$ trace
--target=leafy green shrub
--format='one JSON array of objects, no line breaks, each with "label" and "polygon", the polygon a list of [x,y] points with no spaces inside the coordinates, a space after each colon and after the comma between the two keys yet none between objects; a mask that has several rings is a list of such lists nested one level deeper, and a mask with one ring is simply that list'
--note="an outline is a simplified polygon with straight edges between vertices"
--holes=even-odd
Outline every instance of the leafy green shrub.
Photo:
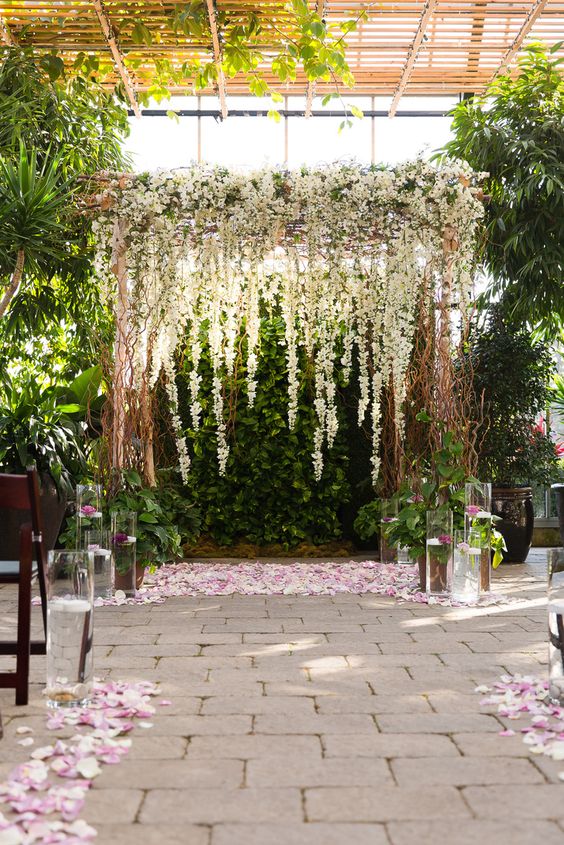
[{"label": "leafy green shrub", "polygon": [[86,472],[88,437],[92,440],[97,436],[96,423],[104,398],[100,393],[102,376],[100,367],[93,367],[81,374],[69,384],[44,386],[27,372],[20,373],[18,377],[11,378],[5,372],[0,387],[0,471],[21,474],[29,465],[35,465],[40,473],[50,474],[61,493],[70,495]]},{"label": "leafy green shrub", "polygon": [[[119,511],[134,512],[137,516],[137,560],[146,564],[160,564],[172,559],[182,557],[182,545],[193,542],[200,532],[200,512],[192,501],[188,492],[183,489],[174,472],[170,470],[161,470],[158,475],[159,485],[153,488],[144,487],[139,474],[133,470],[125,471],[122,478],[122,489],[109,501],[103,501],[102,508],[105,526],[110,526],[111,513]],[[65,530],[60,539],[61,543],[69,548],[74,548],[76,541],[76,516],[69,516],[67,520]]]},{"label": "leafy green shrub", "polygon": [[[239,537],[258,544],[280,543],[288,549],[305,540],[315,543],[324,543],[342,535],[338,509],[350,498],[347,471],[346,427],[342,407],[340,411],[340,428],[334,447],[327,453],[323,474],[319,484],[314,480],[311,456],[316,417],[313,405],[312,385],[307,373],[306,355],[301,355],[301,380],[296,428],[290,432],[287,420],[287,371],[285,355],[283,321],[275,317],[262,320],[260,336],[261,352],[257,377],[258,386],[254,407],[248,408],[244,368],[240,366],[232,383],[231,420],[229,424],[231,449],[225,477],[220,477],[217,465],[215,429],[211,391],[212,378],[209,351],[206,347],[199,366],[202,379],[202,426],[198,432],[189,432],[194,447],[190,487],[203,513],[202,530],[220,544],[228,544]],[[177,380],[180,400],[180,411],[184,426],[190,428],[188,381],[190,370],[182,368]]]},{"label": "leafy green shrub", "polygon": [[554,365],[547,344],[535,341],[529,331],[514,326],[504,312],[503,303],[492,307],[486,326],[474,330],[470,340],[469,355],[477,401],[484,403],[484,421],[478,433],[479,465],[479,477],[500,486],[548,484],[556,472],[556,454],[554,442],[536,426],[537,417],[546,409],[550,395],[549,384]]}]

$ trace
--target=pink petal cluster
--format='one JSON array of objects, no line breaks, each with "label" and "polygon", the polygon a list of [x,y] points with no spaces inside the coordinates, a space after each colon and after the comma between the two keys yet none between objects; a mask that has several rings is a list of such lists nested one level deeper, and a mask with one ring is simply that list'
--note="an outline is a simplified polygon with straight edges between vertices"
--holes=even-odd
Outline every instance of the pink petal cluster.
[{"label": "pink petal cluster", "polygon": [[[523,740],[530,748],[531,753],[547,755],[556,760],[564,760],[564,708],[551,701],[548,689],[548,681],[530,676],[517,674],[512,676],[505,675],[491,687],[481,686],[475,690],[479,693],[487,693],[487,697],[482,699],[480,705],[486,707],[496,707],[499,716],[512,720],[519,720],[524,715],[529,724],[521,729]],[[515,731],[506,728],[498,735],[506,737],[515,735]]]},{"label": "pink petal cluster", "polygon": [[85,505],[80,508],[80,513],[85,516],[89,517],[96,513],[96,508],[90,505]]},{"label": "pink petal cluster", "polygon": [[[273,563],[245,562],[230,564],[188,561],[164,565],[152,573],[146,573],[145,583],[134,598],[126,598],[122,592],[109,599],[96,599],[96,605],[148,604],[162,603],[169,597],[195,596],[257,595],[336,595],[342,593],[383,595],[399,600],[453,606],[461,605],[447,598],[429,598],[418,589],[418,569],[412,565],[379,562],[367,560],[318,563]],[[510,603],[509,599],[500,595],[490,594],[481,598],[480,605]]]},{"label": "pink petal cluster", "polygon": [[130,748],[131,740],[123,736],[134,727],[134,719],[146,719],[156,712],[150,698],[158,694],[157,686],[149,682],[130,683],[113,681],[106,683],[96,681],[93,698],[89,707],[53,711],[48,715],[47,727],[51,730],[61,730],[70,726],[78,731],[70,740],[56,739],[52,744],[32,750],[30,760],[19,765],[11,773],[7,781],[0,784],[0,801],[8,808],[9,816],[0,813],[0,841],[23,845],[38,843],[64,843],[68,845],[87,842],[96,836],[97,831],[78,818],[93,779],[101,772],[100,763],[117,764]]},{"label": "pink petal cluster", "polygon": [[466,513],[471,516],[475,516],[483,510],[479,506],[473,505],[468,505],[466,509]]}]

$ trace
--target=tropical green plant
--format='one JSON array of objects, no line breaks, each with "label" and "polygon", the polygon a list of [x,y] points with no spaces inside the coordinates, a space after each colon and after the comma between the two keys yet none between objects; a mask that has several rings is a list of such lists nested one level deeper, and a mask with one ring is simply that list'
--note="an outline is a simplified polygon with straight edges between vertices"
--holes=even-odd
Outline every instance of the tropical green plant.
[{"label": "tropical green plant", "polygon": [[[198,431],[189,431],[194,446],[189,488],[202,510],[202,531],[222,546],[240,539],[260,545],[280,544],[287,550],[305,541],[316,545],[341,537],[340,507],[349,499],[350,490],[347,478],[347,432],[342,418],[334,447],[329,451],[321,480],[316,482],[313,473],[311,454],[316,419],[306,355],[301,351],[297,421],[292,431],[288,424],[287,368],[283,321],[275,316],[262,320],[260,330],[261,353],[258,366],[256,399],[252,408],[248,406],[245,369],[241,362],[229,385],[226,400],[226,421],[229,427],[230,451],[225,477],[218,472],[212,388],[213,381],[209,348],[205,342],[199,368],[202,386],[202,425]],[[183,427],[189,430],[191,423],[189,385],[191,366],[183,365],[177,378]],[[244,347],[246,340],[242,339],[241,360],[245,360]]]},{"label": "tropical green plant", "polygon": [[138,473],[134,470],[124,471],[121,490],[103,507],[109,518],[114,511],[128,511],[137,513],[137,561],[147,564],[161,564],[169,560],[182,556],[182,545],[194,541],[199,532],[200,520],[199,511],[185,493],[171,486],[171,478],[169,474],[165,485],[149,488],[144,486]]},{"label": "tropical green plant", "polygon": [[93,368],[66,386],[51,385],[46,387],[34,378],[27,378],[25,373],[13,379],[4,373],[2,387],[0,391],[0,466],[3,472],[22,473],[29,465],[35,465],[40,473],[50,475],[61,493],[71,495],[75,485],[87,472],[87,433],[95,436],[95,415],[100,409],[103,399],[99,394],[101,375],[99,368]]},{"label": "tropical green plant", "polygon": [[[470,480],[460,463],[464,445],[457,441],[452,433],[439,424],[442,434],[442,446],[434,452],[426,466],[419,464],[417,471],[424,474],[419,478],[409,478],[403,483],[395,497],[398,503],[398,511],[397,518],[382,527],[387,541],[391,545],[397,545],[408,548],[413,560],[425,553],[426,531],[426,511],[431,510],[452,510],[454,515],[454,527],[462,529],[464,525],[464,482]],[[375,516],[376,511],[372,502],[360,509],[355,526],[360,536],[366,539],[371,538],[368,533],[376,528]],[[431,417],[424,411],[417,413],[416,421],[423,423],[432,423]]]},{"label": "tropical green plant", "polygon": [[475,170],[489,173],[483,186],[488,198],[485,208],[486,236],[483,255],[486,267],[492,277],[487,293],[495,298],[503,291],[506,306],[515,320],[530,324],[540,322],[545,328],[553,330],[562,323],[564,312],[564,250],[564,77],[561,72],[563,59],[556,56],[562,44],[556,44],[548,52],[538,43],[524,50],[518,63],[517,74],[508,71],[495,79],[483,94],[463,101],[453,110],[452,137],[443,150],[447,155],[467,161]]},{"label": "tropical green plant", "polygon": [[472,331],[467,352],[468,365],[473,373],[476,402],[483,405],[483,421],[478,432],[479,477],[500,486],[528,485],[533,484],[545,485],[550,482],[555,471],[557,457],[553,440],[545,433],[538,417],[544,413],[550,398],[549,385],[554,366],[548,345],[542,341],[536,341],[530,332],[516,326],[506,314],[502,303],[491,307],[487,320]]},{"label": "tropical green plant", "polygon": [[[199,534],[201,521],[199,508],[195,504],[189,492],[181,484],[174,470],[160,470],[158,474],[158,485],[151,488],[144,486],[138,473],[134,469],[123,472],[119,491],[113,497],[102,502],[102,510],[105,523],[109,526],[113,512],[131,512],[137,515],[137,558],[140,563],[158,565],[181,556],[183,544],[193,543]],[[74,548],[76,543],[76,515],[71,515],[67,519],[60,541],[65,547]]]},{"label": "tropical green plant", "polygon": [[68,238],[68,219],[73,200],[73,190],[68,182],[60,182],[61,156],[45,157],[42,166],[38,167],[36,150],[29,152],[21,143],[17,164],[0,156],[0,278],[9,276],[9,282],[0,296],[0,319],[4,315],[17,292],[25,273],[33,277],[49,279],[58,271],[63,270],[70,245]]},{"label": "tropical green plant", "polygon": [[[92,276],[90,222],[87,216],[75,212],[78,198],[92,192],[92,187],[84,177],[105,168],[123,170],[129,164],[122,150],[122,141],[129,131],[126,109],[111,92],[106,91],[92,78],[93,68],[84,67],[68,74],[61,59],[53,55],[35,56],[31,48],[0,47],[0,295],[3,317],[0,321],[0,369],[17,359],[24,367],[29,359],[29,345],[41,348],[38,337],[42,333],[59,348],[78,339],[82,360],[75,372],[92,363],[94,350],[100,336],[106,336],[111,322],[100,302],[98,286]],[[72,340],[62,342],[61,333],[72,336]],[[83,355],[89,351],[91,356],[86,362]]]}]

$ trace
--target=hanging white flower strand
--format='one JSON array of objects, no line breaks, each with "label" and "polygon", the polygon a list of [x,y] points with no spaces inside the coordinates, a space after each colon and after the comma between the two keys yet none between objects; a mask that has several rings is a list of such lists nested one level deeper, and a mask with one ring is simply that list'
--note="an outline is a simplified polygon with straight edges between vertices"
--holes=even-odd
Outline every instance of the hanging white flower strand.
[{"label": "hanging white flower strand", "polygon": [[294,427],[298,412],[300,346],[313,364],[317,424],[312,459],[316,479],[322,475],[324,449],[332,447],[337,433],[336,374],[339,367],[347,378],[356,357],[359,386],[359,425],[369,413],[373,438],[373,479],[378,475],[381,426],[381,392],[392,379],[397,431],[402,432],[406,372],[412,350],[416,307],[422,291],[436,288],[445,268],[442,247],[444,227],[452,227],[458,235],[457,253],[451,256],[455,301],[466,302],[472,278],[476,232],[484,209],[473,186],[482,177],[457,162],[438,168],[419,159],[388,170],[349,164],[287,172],[267,168],[248,174],[212,167],[194,166],[183,171],[149,173],[110,184],[110,203],[92,224],[98,240],[95,267],[111,304],[114,299],[112,276],[112,238],[115,220],[127,220],[131,360],[137,373],[148,372],[151,385],[164,371],[183,478],[189,472],[189,452],[178,409],[175,378],[176,358],[181,344],[189,383],[191,427],[199,428],[202,408],[200,404],[202,339],[207,334],[212,368],[212,403],[216,423],[219,472],[225,474],[229,452],[224,404],[224,384],[239,363],[242,331],[246,339],[247,398],[251,406],[256,396],[261,316],[266,312],[280,314],[284,324],[288,378],[288,424]]}]

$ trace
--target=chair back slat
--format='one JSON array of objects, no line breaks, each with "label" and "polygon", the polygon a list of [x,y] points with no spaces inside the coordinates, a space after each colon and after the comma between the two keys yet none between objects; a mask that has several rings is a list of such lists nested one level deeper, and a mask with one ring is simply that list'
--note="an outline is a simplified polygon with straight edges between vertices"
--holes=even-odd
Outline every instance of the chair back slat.
[{"label": "chair back slat", "polygon": [[41,605],[45,634],[47,629],[46,608],[46,588],[47,554],[43,540],[43,522],[41,514],[39,480],[37,470],[33,467],[29,467],[24,475],[0,474],[0,508],[29,511],[31,516],[33,546],[38,568],[38,579],[41,601]]},{"label": "chair back slat", "polygon": [[0,508],[4,508],[18,510],[31,510],[31,504],[29,484],[29,480],[27,475],[0,474]]}]

